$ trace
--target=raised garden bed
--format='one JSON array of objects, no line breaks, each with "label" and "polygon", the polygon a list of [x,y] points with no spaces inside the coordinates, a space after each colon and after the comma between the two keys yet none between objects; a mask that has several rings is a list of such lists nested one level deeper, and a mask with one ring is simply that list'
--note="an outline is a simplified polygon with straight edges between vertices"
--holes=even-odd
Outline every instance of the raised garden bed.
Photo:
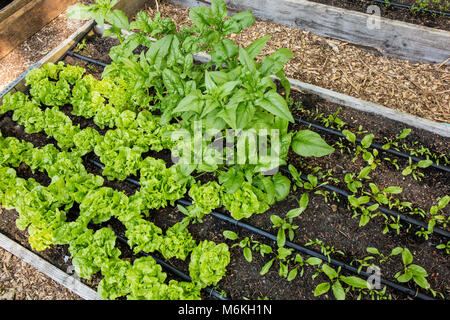
[{"label": "raised garden bed", "polygon": [[[276,236],[278,229],[272,226],[271,215],[277,215],[284,219],[287,212],[299,206],[297,200],[304,192],[309,192],[309,202],[303,213],[293,219],[292,224],[298,226],[291,241],[320,253],[330,253],[330,257],[358,267],[357,259],[363,259],[369,255],[366,248],[374,247],[387,256],[394,247],[408,248],[414,259],[414,263],[423,267],[428,273],[427,280],[432,288],[447,298],[449,282],[447,270],[448,254],[442,249],[436,249],[437,244],[447,244],[448,238],[433,232],[427,240],[414,234],[421,229],[401,221],[402,227],[398,228],[397,221],[379,216],[371,219],[365,226],[361,226],[360,216],[352,218],[353,213],[345,198],[341,198],[323,188],[315,188],[310,192],[304,184],[303,188],[292,189],[286,199],[273,205],[265,213],[255,214],[241,222],[254,226]],[[219,243],[227,243],[230,247],[230,262],[225,275],[215,287],[216,291],[225,293],[228,298],[316,299],[314,293],[318,284],[328,280],[323,272],[315,279],[316,267],[307,263],[299,270],[304,270],[303,276],[298,275],[294,280],[288,281],[279,275],[278,260],[263,277],[259,273],[274,255],[267,254],[263,257],[254,251],[251,264],[247,260],[242,249],[222,234],[225,229],[235,232],[241,240],[247,237],[270,246],[276,251],[277,243],[219,219],[219,215],[208,214],[202,221],[188,226],[189,232],[196,241],[210,240]],[[380,151],[378,157],[381,161],[370,175],[370,181],[382,189],[395,185],[403,189],[400,194],[393,190],[394,199],[411,202],[416,214],[409,214],[406,208],[401,209],[406,216],[426,222],[429,217],[428,211],[438,200],[449,194],[448,172],[429,167],[402,174],[402,170],[409,166],[408,160],[390,156]],[[355,132],[365,130],[357,136],[362,138],[369,133],[374,133],[373,142],[384,144],[387,139],[395,139],[407,126],[403,123],[394,121],[332,103],[310,94],[291,91],[291,113],[295,117],[331,127],[341,132],[345,129]],[[322,180],[328,178],[329,184],[346,190],[348,181],[344,179],[347,173],[359,174],[366,164],[360,155],[354,160],[357,144],[353,145],[344,139],[321,133],[329,144],[337,149],[330,155],[319,158],[300,157],[291,151],[288,157],[289,163],[302,170],[303,174],[311,174]],[[413,128],[410,134],[399,140],[399,148],[407,152],[422,149],[421,158],[429,157],[443,166],[448,166],[448,139],[425,130]],[[108,64],[112,61],[107,55],[110,49],[118,41],[107,38],[91,37],[83,45],[73,49],[78,54],[102,62],[91,64],[70,54],[64,57],[65,64],[83,66],[88,73],[99,79],[103,70],[102,64]],[[8,114],[0,122],[1,134],[31,142],[36,148],[57,142],[42,133],[27,134]],[[185,217],[176,207],[169,206],[151,212],[147,219],[164,231]],[[2,209],[2,217],[1,232],[29,248],[27,232],[18,231],[14,223],[18,216],[16,211]],[[66,246],[53,246],[39,254],[63,270],[67,270],[73,261],[63,259],[69,255]],[[402,269],[402,259],[398,255],[380,265],[383,278],[395,282],[395,274]],[[124,192],[129,197],[139,190],[133,180],[109,181],[105,179],[105,186]],[[33,174],[28,166],[23,163],[16,169],[19,177],[26,179],[32,177],[46,187],[50,182],[49,176],[37,171]],[[72,114],[73,106],[65,105],[60,108],[76,126],[99,129],[92,121]],[[83,156],[83,165],[90,174],[102,175],[102,170],[90,160],[100,160],[96,154],[91,152]],[[113,229],[117,235],[124,237],[125,228],[117,219],[113,218],[99,224],[90,225],[95,229],[105,227]],[[407,299],[412,296],[387,286],[385,297],[396,299]],[[164,150],[141,155],[164,159],[168,166],[173,165],[169,152]],[[135,257],[127,246],[117,240],[116,245],[121,249],[121,259],[132,261]],[[188,262],[173,258],[167,261],[185,274],[189,273]],[[78,216],[79,208],[75,205],[68,213],[69,221],[74,221]],[[95,288],[101,279],[101,274],[95,274],[87,284]],[[359,292],[351,290],[347,294],[347,299],[357,299]],[[418,287],[411,281],[404,286],[415,293]],[[288,130],[298,130],[306,128],[292,122]],[[448,207],[439,210],[445,221],[448,217]],[[210,181],[211,175],[207,174],[198,178],[203,183]],[[419,207],[424,209],[427,219],[420,218]],[[435,226],[442,228],[444,236],[448,231],[447,224]],[[334,298],[330,291],[320,297],[326,299]],[[210,299],[210,293],[202,292],[202,298]],[[278,84],[278,92],[283,95],[284,89]],[[230,216],[222,207],[216,210]],[[420,289],[420,296],[431,292]],[[291,261],[289,271],[297,265]],[[343,270],[342,275],[355,275]],[[370,295],[363,295],[363,299],[370,299]],[[302,254],[305,261],[310,255]],[[383,235],[386,226],[390,231]],[[163,258],[158,252],[155,257]],[[99,130],[102,135],[106,130]]]}]

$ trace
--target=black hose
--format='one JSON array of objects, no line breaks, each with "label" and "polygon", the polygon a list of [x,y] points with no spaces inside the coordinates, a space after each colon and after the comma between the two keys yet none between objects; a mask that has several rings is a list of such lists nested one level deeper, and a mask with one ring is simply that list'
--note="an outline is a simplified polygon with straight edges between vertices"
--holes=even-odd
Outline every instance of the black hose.
[{"label": "black hose", "polygon": [[[423,228],[428,230],[428,225],[423,222],[417,220],[413,218],[406,216],[405,215],[382,206],[378,206],[378,210],[391,216],[398,218],[403,221]],[[352,195],[351,194],[341,189],[331,185],[324,184],[320,186],[325,188],[347,198]],[[444,230],[436,227],[433,228],[433,233],[443,236],[450,239],[450,232]],[[94,160],[88,159],[88,163],[89,162],[102,169],[105,166],[103,164]],[[130,178],[126,178],[125,181],[129,182],[137,186],[141,186],[137,180]],[[290,173],[288,169],[284,167],[280,167],[280,171],[290,175]],[[301,175],[301,179],[305,181],[309,181],[306,175]],[[376,203],[369,201],[371,202],[366,203],[367,206],[370,206]]]},{"label": "black hose", "polygon": [[76,53],[72,51],[67,51],[67,55],[78,58],[85,61],[101,66],[106,68],[107,64],[97,60],[81,55]]},{"label": "black hose", "polygon": [[[143,252],[141,252],[142,255],[151,257],[159,264],[164,268],[168,270],[185,281],[187,282],[191,282],[192,280],[189,276],[184,273],[166,262],[150,254]],[[207,292],[210,296],[213,296],[221,300],[230,300],[213,289],[209,287],[203,288],[203,290]],[[124,244],[128,245],[126,239],[118,235],[115,235],[117,239]]]},{"label": "black hose", "polygon": [[[382,212],[397,218],[397,217],[401,220],[408,223],[427,229],[428,225],[422,222],[385,207],[379,205],[378,209]],[[326,184],[320,186],[325,188],[347,198],[352,195],[351,194],[339,188]],[[433,228],[433,232],[440,235],[445,237],[450,238],[450,233],[446,231],[436,227]],[[94,160],[88,159],[89,162],[100,168],[104,168],[104,164],[101,163]],[[141,186],[137,180],[130,178],[126,178],[125,181],[129,182],[139,187]],[[279,169],[285,173],[290,175],[289,170],[283,167]],[[307,176],[301,174],[301,179],[308,182]],[[365,205],[370,206],[376,203],[372,202],[369,202]]]},{"label": "black hose", "polygon": [[[335,259],[330,258],[322,254],[289,241],[285,241],[285,245],[288,247],[303,253],[320,259],[337,267],[340,267],[346,270],[363,276],[368,278],[372,275],[363,271],[359,272],[357,268],[353,267]],[[276,242],[277,240],[277,235],[275,235],[248,224],[243,222],[238,221],[233,218],[223,214],[215,212],[211,212],[210,215],[221,220],[247,230],[251,232],[272,240]],[[404,293],[411,296],[417,297],[424,300],[434,300],[434,299],[426,295],[417,292],[411,289],[381,278],[380,282]],[[188,206],[192,205],[192,202],[185,200],[177,200],[178,203],[184,206]]]},{"label": "black hose", "polygon": [[[306,125],[325,132],[330,134],[345,138],[346,137],[343,133],[323,126],[298,118],[294,118],[295,122]],[[411,155],[392,149],[383,149],[382,145],[376,143],[372,143],[370,147],[388,153],[407,159],[412,158],[410,159],[416,162],[419,162],[423,160],[415,156]],[[430,166],[442,171],[450,172],[450,168],[433,163]],[[357,137],[355,140],[358,144],[363,140]]]},{"label": "black hose", "polygon": [[412,10],[416,10],[420,11],[434,14],[443,15],[447,17],[449,17],[450,15],[449,13],[437,10],[423,8],[413,7],[413,6],[395,2],[390,1],[386,2],[385,0],[369,0],[371,1],[385,5],[390,6],[408,9]]}]

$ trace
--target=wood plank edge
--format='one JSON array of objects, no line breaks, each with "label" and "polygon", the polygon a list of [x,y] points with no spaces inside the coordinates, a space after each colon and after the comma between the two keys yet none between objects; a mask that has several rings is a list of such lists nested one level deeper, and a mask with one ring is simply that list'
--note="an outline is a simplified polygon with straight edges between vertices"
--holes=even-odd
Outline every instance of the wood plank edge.
[{"label": "wood plank edge", "polygon": [[428,131],[444,137],[450,137],[450,126],[444,123],[440,123],[403,112],[380,105],[347,95],[327,89],[293,79],[288,78],[292,88],[301,91],[314,94],[329,101],[355,109],[360,111],[372,113],[386,118],[406,124],[409,126]]},{"label": "wood plank edge", "polygon": [[17,243],[0,232],[0,247],[26,262],[28,264],[69,290],[86,300],[101,300],[101,299],[97,292],[83,283],[75,277],[64,272],[55,266],[40,257],[36,254]]}]

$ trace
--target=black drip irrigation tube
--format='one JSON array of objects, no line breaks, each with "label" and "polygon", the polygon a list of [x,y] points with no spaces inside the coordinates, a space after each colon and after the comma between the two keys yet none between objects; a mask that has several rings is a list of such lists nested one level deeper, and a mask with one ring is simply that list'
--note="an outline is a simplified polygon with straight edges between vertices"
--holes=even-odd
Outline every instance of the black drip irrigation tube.
[{"label": "black drip irrigation tube", "polygon": [[[422,222],[390,209],[379,205],[378,210],[391,216],[398,218],[402,221],[428,230],[428,226],[426,223]],[[352,195],[351,194],[339,188],[324,183],[321,187],[325,188],[347,198]],[[447,238],[450,238],[450,232],[436,227],[433,228],[433,233],[440,235]],[[99,168],[103,168],[104,166],[103,164],[97,161],[90,159],[86,160]],[[140,183],[136,180],[131,178],[126,178],[125,181],[129,182],[135,185],[141,187]],[[288,168],[281,167],[280,171],[290,175]],[[301,179],[308,182],[307,176],[301,174]],[[367,206],[370,206],[376,203],[369,201],[371,202],[366,203]]]},{"label": "black drip irrigation tube", "polygon": [[67,55],[78,58],[85,61],[95,64],[100,65],[98,66],[106,67],[107,65],[107,64],[97,60],[81,55],[74,52],[70,50],[68,52],[67,50]]},{"label": "black drip irrigation tube", "polygon": [[[372,143],[370,147],[384,152],[392,154],[399,157],[407,159],[410,158],[414,161],[419,162],[425,160],[412,155],[389,148],[390,149],[383,149],[382,145],[376,143]],[[323,126],[298,118],[294,118],[294,121],[300,124],[306,125],[325,132],[336,136],[345,138],[346,137],[343,133]],[[433,163],[429,166],[445,172],[450,172],[450,168],[445,166],[436,164],[437,163]],[[355,142],[360,143],[362,139],[356,137]]]},{"label": "black drip irrigation tube", "polygon": [[[172,273],[187,282],[191,282],[192,280],[189,276],[166,262],[150,254],[143,252],[141,252],[142,255],[147,256],[152,258],[165,269],[169,270]],[[221,300],[230,300],[219,293],[215,290],[209,287],[208,287],[201,289],[203,290],[209,295],[217,298]],[[126,245],[128,245],[127,240],[124,238],[116,234],[116,238],[122,243]]]},{"label": "black drip irrigation tube", "polygon": [[[368,278],[372,275],[363,271],[358,272],[358,269],[342,262],[338,260],[329,258],[322,254],[289,241],[286,241],[285,245],[290,248],[294,249],[305,254],[318,258],[337,267],[340,267],[346,270],[363,276]],[[277,236],[246,223],[241,222],[221,213],[212,211],[210,214],[215,218],[229,223],[274,241],[277,242]],[[381,278],[379,283],[382,283],[412,297],[416,297],[423,300],[434,300],[433,298],[424,294],[415,291],[411,289],[392,282]],[[185,207],[192,205],[192,202],[184,199],[179,199],[175,202]],[[89,162],[100,168],[104,168],[104,165],[94,160],[88,159]],[[124,179],[137,186],[141,186],[137,180],[129,178]]]},{"label": "black drip irrigation tube", "polygon": [[415,10],[423,12],[425,12],[433,14],[443,15],[447,17],[450,17],[450,13],[449,13],[442,11],[430,9],[415,7],[408,5],[400,3],[383,0],[370,0],[370,2],[374,2],[385,5],[390,6],[407,9],[411,10]]}]

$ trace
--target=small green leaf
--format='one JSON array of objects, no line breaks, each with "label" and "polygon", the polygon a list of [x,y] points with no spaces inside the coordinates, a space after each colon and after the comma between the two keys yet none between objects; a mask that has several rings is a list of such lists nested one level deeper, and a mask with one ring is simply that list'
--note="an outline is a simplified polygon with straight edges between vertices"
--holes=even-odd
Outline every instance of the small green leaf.
[{"label": "small green leaf", "polygon": [[429,276],[426,270],[422,267],[418,265],[414,264],[412,264],[407,268],[412,271],[414,275],[419,275],[423,277]]},{"label": "small green leaf", "polygon": [[286,218],[291,219],[296,217],[300,215],[303,211],[301,208],[296,208],[289,210],[287,214],[286,213]]},{"label": "small green leaf", "polygon": [[355,144],[356,140],[356,137],[354,133],[346,129],[345,128],[342,132],[345,136],[347,140],[354,144]]},{"label": "small green leaf", "polygon": [[361,289],[369,289],[370,287],[366,280],[360,278],[355,276],[341,276],[340,279],[345,283],[353,287]]},{"label": "small green leaf", "polygon": [[328,277],[331,280],[335,279],[338,275],[336,271],[332,268],[326,264],[323,264],[322,266],[322,270]]},{"label": "small green leaf", "polygon": [[309,201],[309,194],[305,192],[306,193],[303,193],[300,199],[299,204],[301,209],[304,209],[301,211],[303,211],[307,208]]},{"label": "small green leaf", "polygon": [[312,258],[308,258],[305,262],[310,265],[315,266],[313,265],[319,266],[322,262],[322,260],[316,257],[310,257]]},{"label": "small green leaf", "polygon": [[357,178],[359,179],[363,179],[366,178],[371,171],[373,169],[369,166],[367,166],[363,168],[360,172]]},{"label": "small green leaf", "polygon": [[[264,94],[264,97],[255,101],[255,105],[259,106],[272,114],[283,119],[293,123],[294,121],[293,117],[290,111],[285,99],[275,91],[271,90]],[[250,61],[253,63],[255,62],[252,60]]]},{"label": "small green leaf", "polygon": [[288,275],[287,280],[287,281],[291,281],[295,279],[297,275],[298,271],[298,270],[299,269],[295,268],[291,270]]},{"label": "small green leaf", "polygon": [[394,256],[402,253],[403,252],[403,248],[401,247],[397,247],[393,249],[392,250],[390,255]]},{"label": "small green leaf", "polygon": [[398,282],[404,283],[410,281],[412,277],[412,273],[408,272],[407,272],[403,274],[397,277],[396,277]]},{"label": "small green leaf", "polygon": [[221,19],[222,19],[226,18],[228,13],[226,8],[226,4],[224,0],[212,0],[211,5],[211,9],[213,14],[217,17]]},{"label": "small green leaf", "polygon": [[273,223],[274,227],[280,227],[283,223],[283,219],[276,215],[271,215],[270,218],[271,222]]},{"label": "small green leaf", "polygon": [[263,50],[267,42],[270,38],[270,35],[266,35],[266,36],[260,38],[256,40],[251,44],[247,47],[245,49],[247,52],[249,56],[249,57],[253,59],[257,57],[259,53]]},{"label": "small green leaf", "polygon": [[404,248],[402,252],[402,259],[403,263],[405,266],[411,264],[413,260],[413,256],[409,250],[410,249]]},{"label": "small green leaf", "polygon": [[406,128],[408,129],[404,129],[398,137],[398,139],[403,139],[407,137],[410,134],[411,130],[412,129]]},{"label": "small green leaf", "polygon": [[426,168],[433,164],[433,161],[431,160],[422,160],[418,162],[417,166],[420,168]]},{"label": "small green leaf", "polygon": [[189,11],[189,16],[192,21],[198,27],[202,29],[214,24],[215,23],[215,19],[211,10],[208,8],[204,6],[196,6],[198,7],[191,8]]},{"label": "small green leaf", "polygon": [[365,136],[364,137],[361,141],[361,145],[365,148],[369,148],[371,144],[374,137],[374,134],[369,134]]},{"label": "small green leaf", "polygon": [[286,240],[285,232],[284,229],[280,228],[278,231],[277,238],[277,243],[278,247],[284,247]]},{"label": "small green leaf", "polygon": [[273,263],[275,258],[272,259],[264,265],[260,272],[260,275],[263,275],[267,273],[270,269]]},{"label": "small green leaf", "polygon": [[367,250],[366,251],[369,253],[373,254],[380,255],[380,253],[378,249],[373,247],[369,247],[365,249]]},{"label": "small green leaf", "polygon": [[429,289],[430,287],[430,285],[424,276],[418,275],[413,275],[413,279],[415,283],[424,289]]},{"label": "small green leaf", "polygon": [[224,237],[231,240],[236,240],[238,239],[238,235],[234,232],[233,231],[225,230],[223,233]]},{"label": "small green leaf", "polygon": [[320,157],[328,155],[334,152],[335,149],[327,144],[322,138],[319,134],[310,130],[302,130],[297,132],[292,142],[292,148],[298,155],[303,156],[310,157],[308,156]]},{"label": "small green leaf", "polygon": [[345,300],[345,296],[346,296],[345,292],[340,282],[338,281],[336,281],[332,286],[332,290],[334,295],[337,300]]},{"label": "small green leaf", "polygon": [[405,176],[406,176],[412,173],[412,167],[409,166],[407,167],[402,171],[402,175]]},{"label": "small green leaf", "polygon": [[402,192],[403,191],[401,187],[391,186],[390,186],[386,188],[381,192],[393,194],[398,194]]},{"label": "small green leaf", "polygon": [[252,253],[250,248],[249,247],[245,247],[243,250],[243,253],[245,258],[248,262],[252,262]]},{"label": "small green leaf", "polygon": [[314,292],[314,296],[316,296],[316,297],[321,295],[324,294],[329,291],[330,287],[330,283],[326,282],[320,284],[315,288]]},{"label": "small green leaf", "polygon": [[227,35],[231,33],[239,34],[237,33],[239,33],[246,28],[254,24],[255,20],[254,16],[250,10],[246,10],[238,13],[234,15],[229,19],[224,21],[223,26],[223,32]]}]

